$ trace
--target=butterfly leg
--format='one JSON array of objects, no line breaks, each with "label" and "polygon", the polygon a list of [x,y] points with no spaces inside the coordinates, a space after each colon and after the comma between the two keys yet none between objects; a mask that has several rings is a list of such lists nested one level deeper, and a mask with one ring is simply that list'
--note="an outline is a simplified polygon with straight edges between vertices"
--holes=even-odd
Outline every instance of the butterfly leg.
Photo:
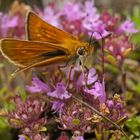
[{"label": "butterfly leg", "polygon": [[65,65],[58,66],[58,69],[60,73],[60,81],[62,81],[63,75],[62,69],[66,67],[67,67],[68,63],[65,63]]},{"label": "butterfly leg", "polygon": [[88,75],[89,73],[89,69],[84,65],[85,72],[84,73],[85,85],[87,86]]},{"label": "butterfly leg", "polygon": [[[65,87],[69,87],[70,82],[71,78],[72,71],[74,67],[74,64],[72,64],[69,69],[69,71],[67,81],[67,86]],[[62,70],[60,69],[67,67],[68,65],[68,63],[64,63],[66,64],[62,66],[58,66],[58,70],[60,71],[61,77],[61,81],[63,77],[63,75]]]},{"label": "butterfly leg", "polygon": [[86,87],[87,85],[87,79],[89,72],[89,68],[88,70],[87,66],[83,65],[85,64],[81,62],[83,61],[80,61],[80,65],[81,65],[82,72],[84,72],[84,79]]},{"label": "butterfly leg", "polygon": [[74,64],[70,66],[70,69],[68,75],[67,88],[68,88],[70,83],[72,71],[74,67]]},{"label": "butterfly leg", "polygon": [[17,74],[17,73],[22,69],[18,68],[11,74],[11,77],[15,78]]}]

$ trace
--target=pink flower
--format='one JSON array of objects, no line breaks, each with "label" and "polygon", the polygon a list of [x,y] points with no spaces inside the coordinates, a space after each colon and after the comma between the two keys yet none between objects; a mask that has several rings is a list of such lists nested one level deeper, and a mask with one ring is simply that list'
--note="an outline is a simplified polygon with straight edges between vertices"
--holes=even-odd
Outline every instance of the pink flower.
[{"label": "pink flower", "polygon": [[124,35],[122,36],[116,37],[116,36],[111,38],[106,41],[105,48],[108,52],[109,51],[110,54],[116,58],[116,60],[121,61],[128,53],[130,51],[134,48],[134,46],[130,41],[129,37]]},{"label": "pink flower", "polygon": [[59,113],[63,112],[63,111],[65,104],[64,102],[60,100],[61,101],[53,101],[52,104],[52,110],[54,110],[54,112],[61,112]]},{"label": "pink flower", "polygon": [[[100,39],[108,35],[110,33],[104,28],[106,27],[102,20],[100,20],[100,16],[97,12],[93,12],[93,14],[88,14],[85,18],[82,23],[83,23],[83,26],[89,33],[90,36],[92,31],[93,32],[93,36],[97,39]],[[93,11],[95,11],[94,9]]]},{"label": "pink flower", "polygon": [[17,140],[26,140],[24,135],[18,135],[19,139]]},{"label": "pink flower", "polygon": [[[86,75],[83,71],[79,71],[78,68],[74,67],[72,70],[70,79],[76,89],[78,90],[82,88],[82,86],[91,85],[92,84],[97,80],[98,76],[96,73],[96,70],[93,68],[89,69],[89,70]],[[70,69],[67,69],[67,73],[66,71],[67,77],[70,71]],[[84,77],[87,76],[86,78]]]},{"label": "pink flower", "polygon": [[123,21],[125,22],[121,24],[117,32],[120,33],[126,32],[129,33],[137,33],[139,30],[135,28],[135,23],[133,22],[129,19],[125,21]]},{"label": "pink flower", "polygon": [[105,29],[105,25],[102,21],[101,19],[100,21],[100,14],[98,12],[97,8],[95,6],[93,1],[86,1],[85,3],[85,7],[84,5],[83,10],[85,15],[83,20],[82,21],[82,25],[84,29],[84,31],[85,29],[87,33],[88,31],[90,36],[92,31],[93,32],[93,36],[97,39],[101,39],[103,37],[107,36],[109,34]]},{"label": "pink flower", "polygon": [[110,110],[112,110],[114,107],[114,101],[112,100],[107,100],[107,104]]},{"label": "pink flower", "polygon": [[33,81],[32,82],[33,86],[30,86],[26,85],[26,87],[29,92],[34,93],[45,92],[46,93],[50,91],[50,89],[49,85],[44,83],[39,79],[37,77],[33,78]]},{"label": "pink flower", "polygon": [[[41,117],[41,115],[44,111],[45,105],[45,103],[43,99],[39,97],[28,96],[26,100],[27,101],[23,101],[20,96],[15,96],[13,100],[15,104],[16,108],[16,110],[14,111],[10,111],[8,115],[8,118],[10,125],[16,128],[22,128],[24,131],[25,132],[28,127],[29,129],[29,131],[27,133],[30,131],[30,132],[34,132],[34,130],[39,131],[39,129],[42,127],[39,127],[46,124],[46,118]],[[13,121],[14,120],[16,121]]]},{"label": "pink flower", "polygon": [[92,67],[89,71],[87,78],[87,84],[90,85],[92,84],[97,80],[98,76],[95,69],[93,68]]},{"label": "pink flower", "polygon": [[110,114],[109,113],[109,118],[115,121],[123,119],[121,120],[123,121],[128,118],[127,114],[126,113],[124,103],[122,99],[121,99],[119,95],[115,94],[113,98],[106,101]]},{"label": "pink flower", "polygon": [[111,15],[108,11],[104,11],[101,16],[100,18],[105,25],[105,29],[110,32],[116,32],[116,30],[118,27],[119,22],[120,18],[119,16],[115,15]]},{"label": "pink flower", "polygon": [[62,16],[66,16],[67,20],[72,21],[73,21],[83,18],[84,14],[81,9],[81,6],[83,6],[79,3],[75,3],[67,2],[69,3],[65,3],[67,4],[65,5],[63,10],[62,10],[60,15]]},{"label": "pink flower", "polygon": [[98,81],[99,82],[95,82],[95,83],[91,89],[86,88],[84,89],[86,93],[93,95],[95,99],[97,98],[101,104],[104,103],[105,103],[106,99],[106,95],[104,82],[102,83]]},{"label": "pink flower", "polygon": [[0,18],[0,36],[3,37],[7,37],[8,35],[8,34],[9,29],[16,28],[14,27],[18,26],[18,16],[16,16],[10,17],[9,15],[5,15],[1,13]]},{"label": "pink flower", "polygon": [[[94,4],[94,1],[93,0],[91,1],[85,1],[85,3],[83,9],[83,10],[85,14],[85,16],[92,16],[92,17],[95,16],[99,17],[98,11]],[[95,18],[96,17],[94,17],[94,18]]]},{"label": "pink flower", "polygon": [[66,89],[66,88],[63,83],[57,83],[55,90],[51,92],[48,92],[47,95],[53,97],[63,100],[61,99],[67,99],[71,97],[71,96],[67,90]]},{"label": "pink flower", "polygon": [[45,8],[43,12],[37,9],[36,10],[43,19],[50,24],[57,27],[61,28],[61,26],[59,22],[59,13],[57,13],[56,9],[52,6],[48,5],[50,6],[45,7]]}]

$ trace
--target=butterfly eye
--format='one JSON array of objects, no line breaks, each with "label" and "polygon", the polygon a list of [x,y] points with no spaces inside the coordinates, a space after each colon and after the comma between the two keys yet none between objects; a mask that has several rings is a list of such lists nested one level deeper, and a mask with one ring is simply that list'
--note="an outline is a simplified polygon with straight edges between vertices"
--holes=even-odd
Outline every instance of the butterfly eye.
[{"label": "butterfly eye", "polygon": [[85,49],[82,47],[78,49],[77,52],[78,55],[84,55],[85,53]]}]

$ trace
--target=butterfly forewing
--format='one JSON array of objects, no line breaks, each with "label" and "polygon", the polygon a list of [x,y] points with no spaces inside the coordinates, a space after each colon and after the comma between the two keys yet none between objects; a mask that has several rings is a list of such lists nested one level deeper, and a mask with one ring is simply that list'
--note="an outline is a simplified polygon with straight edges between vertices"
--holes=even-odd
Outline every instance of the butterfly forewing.
[{"label": "butterfly forewing", "polygon": [[66,57],[65,58],[65,59],[63,58],[63,61],[66,61],[68,56],[70,56],[70,54],[67,49],[65,49],[59,45],[57,45],[45,42],[46,43],[34,41],[25,41],[10,39],[3,39],[5,40],[1,40],[1,50],[5,57],[6,57],[12,62],[22,67],[26,67],[32,65],[40,66],[38,65],[45,61],[45,65],[52,64],[58,61],[58,60],[60,61],[62,57]]},{"label": "butterfly forewing", "polygon": [[82,44],[76,37],[75,37],[70,34],[55,27],[47,23],[40,18],[35,14],[33,12],[29,12],[27,19],[27,29],[28,41],[24,41],[12,39],[5,39],[1,40],[1,50],[4,56],[13,63],[18,66],[23,67],[22,71],[24,71],[24,70],[32,67],[43,66],[55,63],[64,62],[68,61],[76,57],[77,59],[77,48],[83,45]]},{"label": "butterfly forewing", "polygon": [[29,12],[27,19],[27,31],[28,39],[31,40],[41,41],[45,42],[49,42],[55,44],[60,44],[65,43],[65,40],[70,40],[68,41],[77,40],[77,38],[68,33],[53,26],[44,21],[35,14],[33,12]]}]

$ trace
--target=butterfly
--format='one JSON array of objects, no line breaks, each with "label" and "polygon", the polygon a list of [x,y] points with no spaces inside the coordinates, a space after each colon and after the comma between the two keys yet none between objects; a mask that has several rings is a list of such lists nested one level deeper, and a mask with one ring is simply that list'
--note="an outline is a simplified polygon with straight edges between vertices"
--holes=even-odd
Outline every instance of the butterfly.
[{"label": "butterfly", "polygon": [[79,57],[82,63],[91,52],[93,47],[87,42],[84,42],[80,40],[76,37],[67,32],[64,31],[53,26],[49,24],[43,20],[33,12],[29,12],[27,18],[26,30],[27,32],[27,40],[7,39],[2,39],[0,42],[0,49],[4,57],[8,59],[9,61],[18,66],[19,66],[20,69],[15,72],[15,73],[27,70],[28,69],[34,67],[46,66],[58,63],[66,62],[67,63],[72,60],[78,59]]}]

